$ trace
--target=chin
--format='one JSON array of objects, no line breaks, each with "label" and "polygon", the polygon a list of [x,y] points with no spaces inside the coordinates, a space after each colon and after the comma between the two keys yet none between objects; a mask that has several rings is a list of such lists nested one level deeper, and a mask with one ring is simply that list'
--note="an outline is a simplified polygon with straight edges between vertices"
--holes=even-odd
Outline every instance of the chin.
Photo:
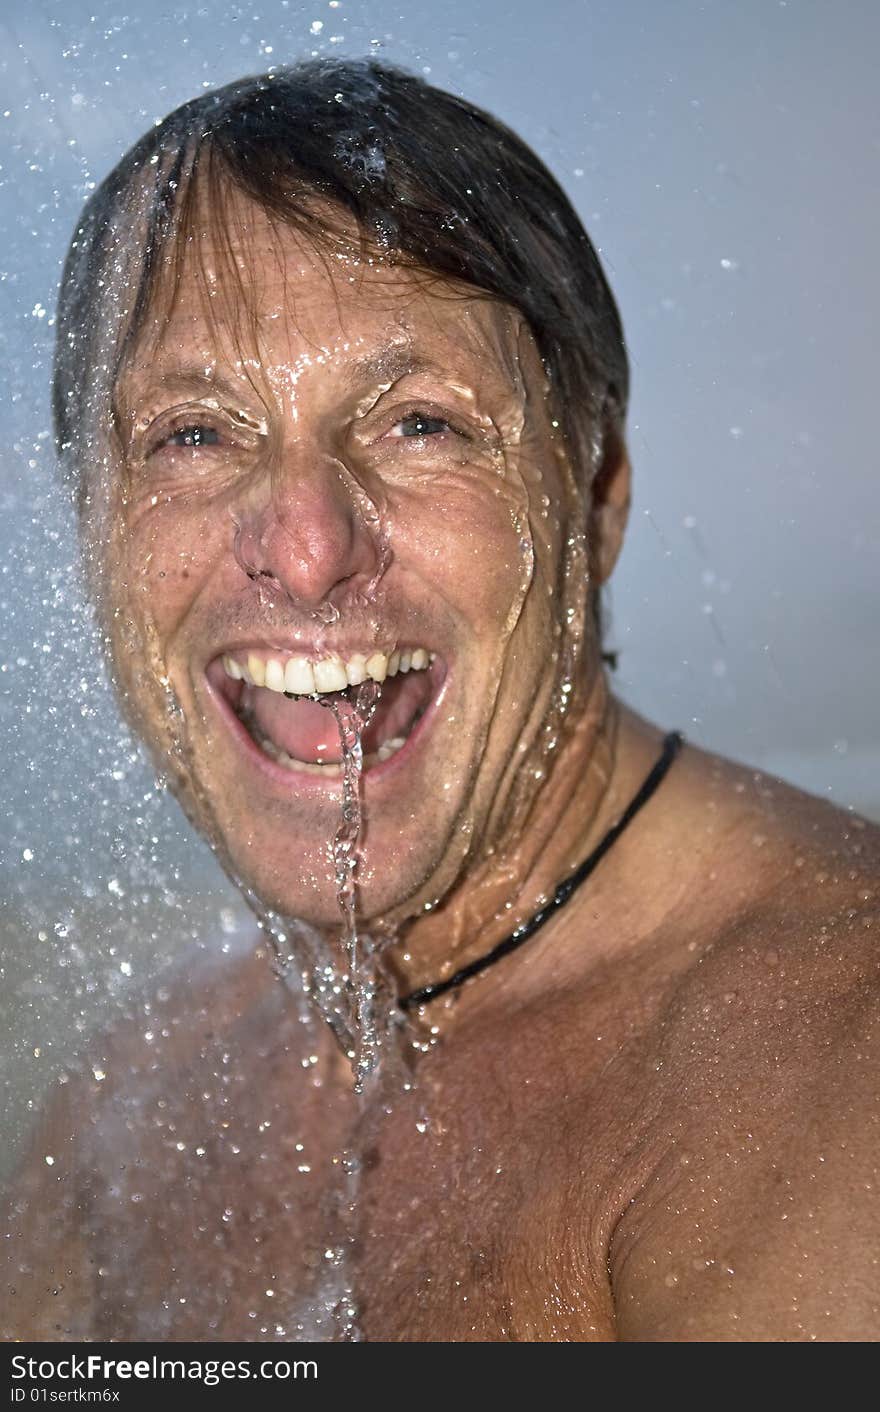
[{"label": "chin", "polygon": [[[274,863],[268,859],[255,868],[252,850],[241,847],[241,831],[224,832],[218,839],[214,828],[214,847],[222,863],[236,884],[249,892],[257,904],[286,918],[295,918],[325,932],[338,932],[344,923],[329,860],[329,837],[322,851],[324,857],[304,856],[293,840],[283,855],[291,861]],[[461,860],[450,860],[447,851],[441,859],[397,851],[389,863],[387,855],[383,866],[373,866],[368,847],[359,858],[358,872],[364,882],[357,884],[356,915],[366,931],[373,925],[383,930],[403,924],[441,896],[458,872]],[[207,831],[203,820],[197,820],[201,832]]]}]

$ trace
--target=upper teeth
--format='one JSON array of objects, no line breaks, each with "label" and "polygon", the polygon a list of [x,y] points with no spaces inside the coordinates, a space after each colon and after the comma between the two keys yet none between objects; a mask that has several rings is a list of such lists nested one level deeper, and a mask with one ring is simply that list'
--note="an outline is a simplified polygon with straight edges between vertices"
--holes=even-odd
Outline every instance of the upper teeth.
[{"label": "upper teeth", "polygon": [[360,684],[368,678],[380,683],[399,672],[426,669],[434,657],[427,649],[396,650],[390,654],[375,652],[368,656],[358,653],[345,661],[338,657],[328,657],[313,661],[305,657],[267,658],[250,652],[245,663],[229,655],[223,656],[223,666],[228,676],[246,683],[293,695],[310,695],[337,691]]}]

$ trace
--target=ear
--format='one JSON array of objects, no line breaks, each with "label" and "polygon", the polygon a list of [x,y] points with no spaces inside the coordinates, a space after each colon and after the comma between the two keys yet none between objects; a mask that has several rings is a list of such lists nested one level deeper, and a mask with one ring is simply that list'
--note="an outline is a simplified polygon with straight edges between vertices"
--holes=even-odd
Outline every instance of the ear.
[{"label": "ear", "polygon": [[602,450],[602,457],[591,486],[588,522],[588,544],[590,548],[590,561],[595,583],[604,584],[610,577],[620,552],[627,523],[631,497],[631,466],[622,430],[610,423],[606,427]]}]

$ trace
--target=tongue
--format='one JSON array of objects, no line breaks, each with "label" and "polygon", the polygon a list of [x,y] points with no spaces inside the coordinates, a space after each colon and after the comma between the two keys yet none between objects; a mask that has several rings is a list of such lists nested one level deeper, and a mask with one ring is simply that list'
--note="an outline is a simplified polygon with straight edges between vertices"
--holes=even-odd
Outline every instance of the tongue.
[{"label": "tongue", "polygon": [[304,761],[339,761],[341,757],[338,727],[332,710],[308,698],[286,699],[283,694],[263,688],[251,688],[248,693],[251,698],[249,704],[259,730],[279,748],[293,758]]},{"label": "tongue", "polygon": [[[340,762],[341,754],[338,728],[332,709],[311,698],[287,698],[281,693],[264,688],[245,686],[241,704],[251,713],[259,731],[293,759],[312,762]],[[364,739],[365,753],[372,753],[387,740],[407,735],[412,727],[416,713],[427,706],[431,695],[430,677],[428,672],[414,672],[391,679],[383,684],[378,705]],[[341,692],[323,698],[342,702],[345,698]]]}]

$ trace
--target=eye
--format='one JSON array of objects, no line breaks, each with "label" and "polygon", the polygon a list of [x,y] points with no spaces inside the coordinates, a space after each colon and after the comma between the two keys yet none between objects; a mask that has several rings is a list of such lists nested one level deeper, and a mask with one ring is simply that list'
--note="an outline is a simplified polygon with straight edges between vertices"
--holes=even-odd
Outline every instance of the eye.
[{"label": "eye", "polygon": [[392,429],[391,435],[397,437],[420,437],[440,435],[447,431],[451,430],[450,424],[443,419],[429,416],[423,413],[411,412],[398,421]]},{"label": "eye", "polygon": [[219,445],[219,434],[215,428],[202,424],[193,424],[179,427],[162,441],[161,445],[166,446],[196,448]]}]

